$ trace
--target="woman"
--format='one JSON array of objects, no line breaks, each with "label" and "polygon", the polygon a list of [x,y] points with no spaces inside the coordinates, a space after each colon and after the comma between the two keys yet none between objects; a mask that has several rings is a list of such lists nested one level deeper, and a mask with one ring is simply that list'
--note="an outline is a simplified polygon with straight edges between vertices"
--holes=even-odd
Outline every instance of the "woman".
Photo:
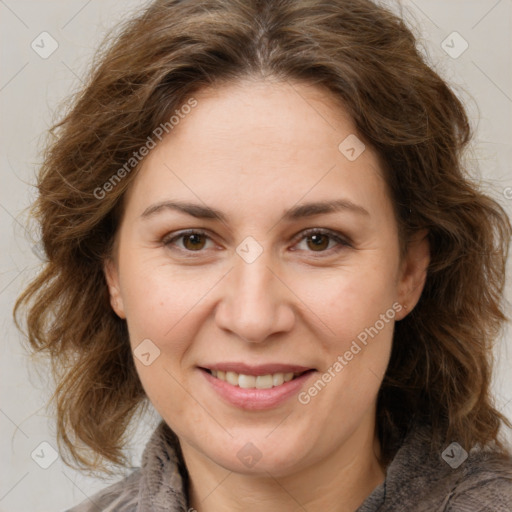
[{"label": "woman", "polygon": [[27,309],[28,336],[33,349],[49,353],[60,382],[55,394],[59,439],[71,461],[91,470],[107,469],[106,463],[124,464],[125,435],[136,411],[151,403],[163,419],[145,448],[141,468],[71,510],[76,511],[263,510],[410,511],[512,510],[512,458],[499,429],[512,424],[493,407],[490,392],[492,344],[506,318],[501,306],[506,258],[512,227],[501,206],[477,190],[462,168],[461,155],[471,135],[463,105],[415,49],[415,39],[399,17],[367,0],[259,0],[158,0],[129,24],[100,58],[91,79],[57,130],[40,174],[36,212],[48,261],[43,271],[19,299],[15,310]]}]

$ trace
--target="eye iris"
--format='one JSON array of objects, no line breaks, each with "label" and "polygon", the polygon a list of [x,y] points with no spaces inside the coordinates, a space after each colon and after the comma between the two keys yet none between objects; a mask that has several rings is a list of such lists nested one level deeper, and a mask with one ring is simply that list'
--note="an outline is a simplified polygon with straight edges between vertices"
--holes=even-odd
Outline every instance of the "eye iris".
[{"label": "eye iris", "polygon": [[[204,245],[204,236],[205,235],[192,233],[184,236],[184,246],[188,249],[192,250],[197,249],[201,249]],[[197,247],[197,245],[193,245],[198,243],[198,239],[199,241],[200,247]],[[192,242],[192,247],[189,246],[189,242]],[[203,242],[201,246],[201,238],[203,238],[202,242]]]},{"label": "eye iris", "polygon": [[[308,236],[308,240],[314,241],[313,242],[313,247],[317,249],[323,249],[327,248],[329,243],[328,240],[328,236],[324,234],[316,234]],[[322,239],[323,237],[323,242],[327,242],[326,243],[322,243]]]}]

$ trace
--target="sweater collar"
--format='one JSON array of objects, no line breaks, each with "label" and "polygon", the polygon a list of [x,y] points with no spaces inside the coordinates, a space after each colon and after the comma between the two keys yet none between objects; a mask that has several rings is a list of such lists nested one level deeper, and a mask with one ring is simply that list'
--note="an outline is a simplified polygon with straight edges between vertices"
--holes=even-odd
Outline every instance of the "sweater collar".
[{"label": "sweater collar", "polygon": [[[446,497],[452,478],[448,478],[450,472],[448,467],[440,458],[431,453],[431,439],[430,430],[426,427],[417,425],[407,435],[387,469],[385,481],[375,488],[356,511],[359,512],[383,512],[392,511],[406,499],[412,493],[418,496],[425,492],[427,487],[438,486],[447,487],[438,494]],[[137,512],[187,512],[189,506],[187,497],[188,475],[177,436],[173,432],[163,420],[158,425],[145,448],[142,459],[141,476]],[[432,506],[432,502],[428,498],[426,501]]]},{"label": "sweater collar", "polygon": [[188,477],[177,436],[172,431],[162,419],[146,446],[142,457],[141,474],[137,512],[186,512],[188,507],[186,491],[186,485]]}]

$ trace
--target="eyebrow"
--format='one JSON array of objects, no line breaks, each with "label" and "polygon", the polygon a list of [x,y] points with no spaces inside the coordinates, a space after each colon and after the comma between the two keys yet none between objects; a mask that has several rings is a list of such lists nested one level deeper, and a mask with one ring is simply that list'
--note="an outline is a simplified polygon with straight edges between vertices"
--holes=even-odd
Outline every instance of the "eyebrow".
[{"label": "eyebrow", "polygon": [[[336,200],[304,203],[291,208],[284,213],[282,219],[286,221],[291,221],[322,214],[327,214],[346,211],[370,217],[370,213],[363,207],[345,199],[338,199]],[[148,218],[162,211],[171,210],[179,211],[199,219],[208,219],[217,220],[227,224],[227,218],[225,214],[214,208],[194,203],[175,201],[165,201],[150,206],[143,211],[141,218]]]}]

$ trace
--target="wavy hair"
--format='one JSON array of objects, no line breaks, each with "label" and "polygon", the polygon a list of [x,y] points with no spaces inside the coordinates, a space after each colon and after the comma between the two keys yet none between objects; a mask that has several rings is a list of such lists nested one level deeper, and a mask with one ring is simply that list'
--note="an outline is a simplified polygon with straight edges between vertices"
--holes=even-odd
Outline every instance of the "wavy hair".
[{"label": "wavy hair", "polygon": [[49,355],[57,386],[51,402],[56,406],[58,444],[70,456],[67,461],[85,469],[105,470],[105,463],[126,464],[125,439],[134,415],[148,401],[135,370],[125,322],[111,310],[102,264],[109,255],[122,212],[123,198],[140,165],[125,166],[154,133],[201,88],[252,78],[308,83],[324,89],[339,99],[356,124],[359,135],[379,153],[395,210],[403,249],[413,233],[427,227],[432,256],[424,291],[415,309],[395,326],[391,359],[378,396],[377,429],[385,461],[391,459],[398,442],[411,426],[410,418],[432,425],[433,442],[456,440],[467,449],[475,445],[492,446],[503,454],[508,450],[500,435],[501,424],[512,425],[494,406],[490,390],[493,346],[505,321],[503,287],[512,226],[501,205],[478,189],[463,164],[463,153],[472,135],[464,105],[422,56],[413,33],[400,16],[368,0],[156,0],[121,26],[96,55],[91,74],[61,120],[52,128],[37,181],[38,195],[31,211],[40,228],[47,262],[16,303],[13,313],[19,329],[25,329],[31,351]]}]

